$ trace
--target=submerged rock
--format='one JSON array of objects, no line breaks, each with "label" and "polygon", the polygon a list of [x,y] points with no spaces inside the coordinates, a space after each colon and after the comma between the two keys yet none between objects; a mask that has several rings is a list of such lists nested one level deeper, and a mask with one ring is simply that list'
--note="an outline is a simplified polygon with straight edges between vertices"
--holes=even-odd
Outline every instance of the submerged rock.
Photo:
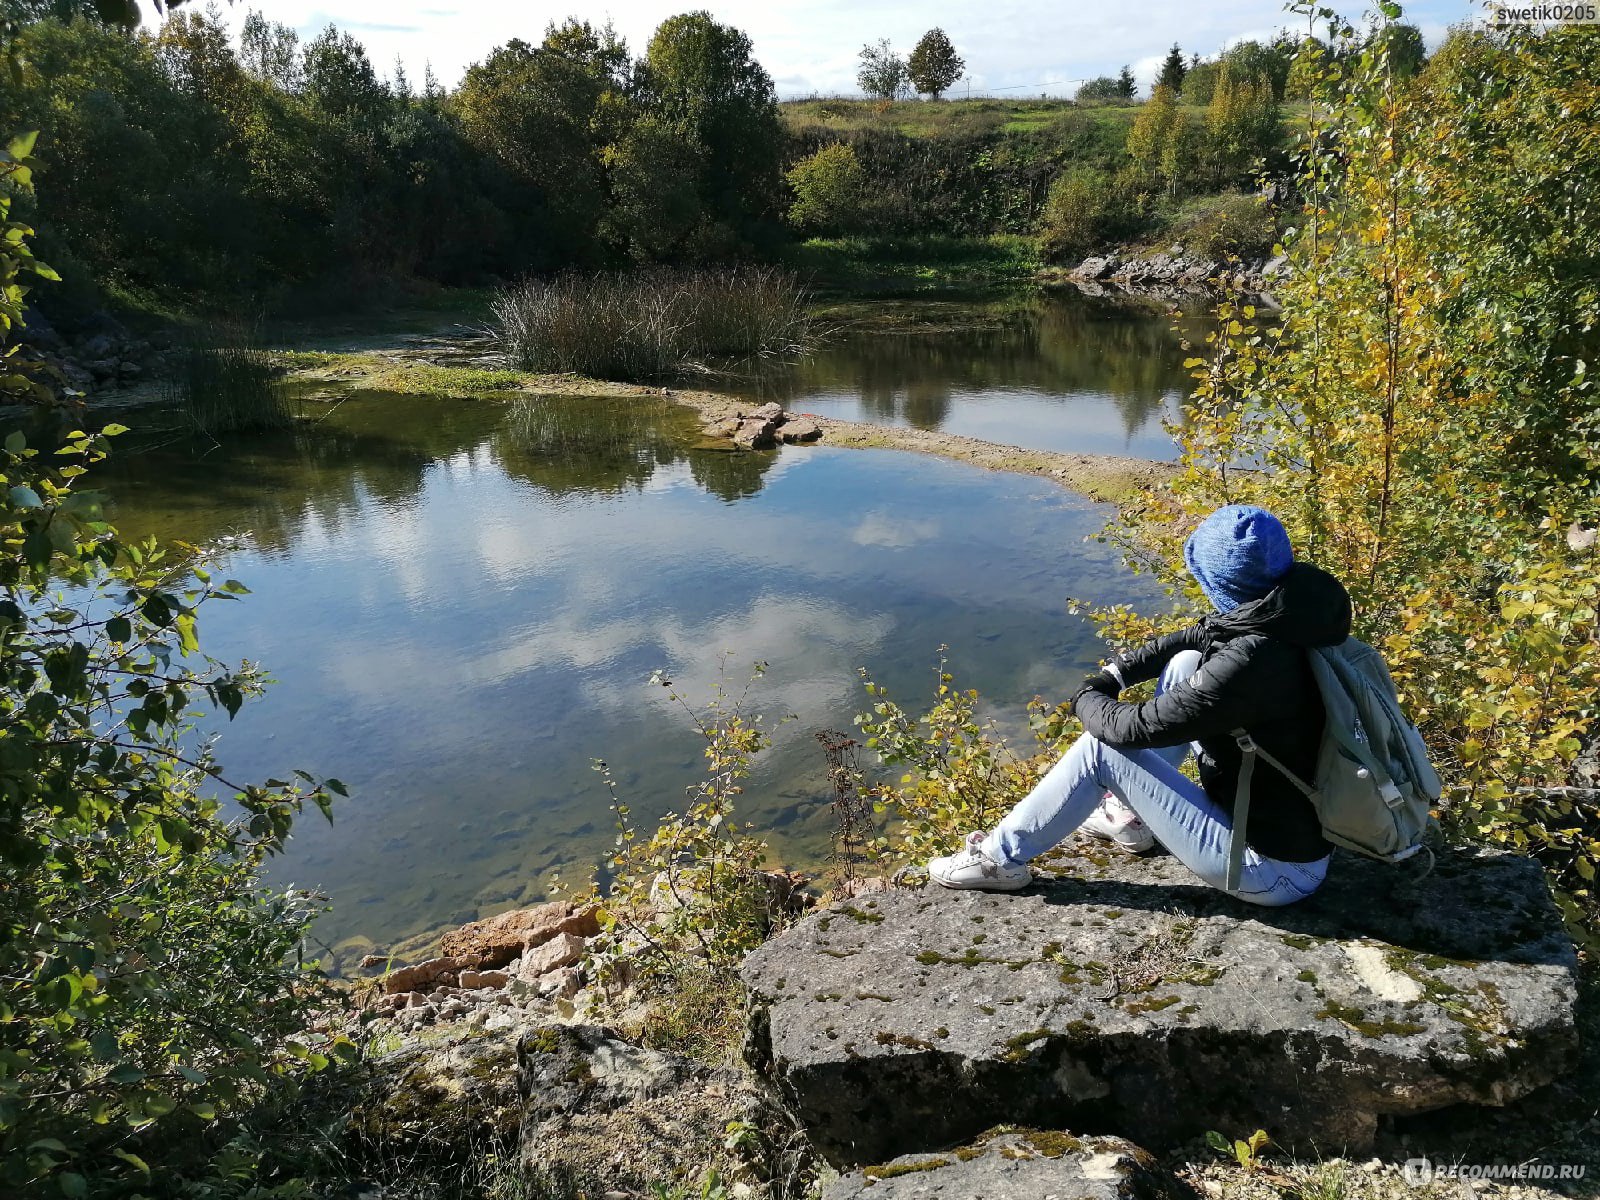
[{"label": "submerged rock", "polygon": [[822,1200],[925,1200],[1041,1200],[1179,1200],[1192,1194],[1175,1177],[1160,1168],[1149,1153],[1122,1139],[1107,1137],[1082,1138],[1055,1132],[1017,1131],[992,1135],[975,1144],[952,1151],[908,1155],[843,1176],[823,1188]]},{"label": "submerged rock", "polygon": [[813,915],[748,957],[742,971],[755,1005],[748,1055],[770,1078],[823,1153],[838,1165],[861,1164],[954,1145],[1001,1121],[1120,1134],[1160,1149],[1211,1130],[1267,1130],[1280,1144],[1361,1151],[1371,1144],[1379,1116],[1422,1112],[1460,1103],[1503,1104],[1559,1076],[1575,1048],[1575,958],[1536,862],[1509,853],[1446,853],[1430,877],[1341,854],[1322,892],[1281,910],[1251,907],[1203,885],[1173,858],[1131,859],[1070,846],[1032,889],[1008,895],[926,889],[874,895]]}]

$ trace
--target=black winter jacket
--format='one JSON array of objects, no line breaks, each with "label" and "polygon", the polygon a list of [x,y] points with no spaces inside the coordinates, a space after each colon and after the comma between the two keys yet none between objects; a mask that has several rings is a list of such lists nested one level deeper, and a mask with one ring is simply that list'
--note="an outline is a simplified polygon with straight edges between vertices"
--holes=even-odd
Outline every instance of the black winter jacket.
[{"label": "black winter jacket", "polygon": [[[1296,564],[1278,587],[1267,596],[1230,612],[1209,615],[1193,626],[1117,656],[1114,661],[1126,685],[1156,678],[1175,654],[1191,648],[1202,653],[1201,671],[1188,683],[1144,703],[1124,703],[1102,692],[1088,691],[1078,698],[1076,711],[1085,728],[1108,745],[1129,749],[1164,747],[1199,741],[1200,778],[1207,795],[1226,811],[1232,811],[1241,755],[1230,731],[1243,727],[1267,751],[1307,781],[1314,773],[1324,725],[1324,710],[1306,655],[1309,647],[1336,645],[1350,635],[1351,607],[1347,591],[1333,576],[1309,564]],[[1311,803],[1279,771],[1260,762],[1253,776],[1245,842],[1260,854],[1283,861],[1310,862],[1330,853]]]}]

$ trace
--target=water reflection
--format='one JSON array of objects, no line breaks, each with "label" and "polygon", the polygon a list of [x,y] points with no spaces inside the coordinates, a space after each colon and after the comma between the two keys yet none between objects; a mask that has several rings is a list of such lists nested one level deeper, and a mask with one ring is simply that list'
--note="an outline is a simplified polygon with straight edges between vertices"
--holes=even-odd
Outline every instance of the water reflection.
[{"label": "water reflection", "polygon": [[1200,337],[1201,316],[1085,296],[1074,291],[978,303],[941,301],[845,306],[835,311],[841,329],[815,354],[793,364],[765,364],[734,384],[751,397],[779,399],[789,407],[857,420],[876,421],[963,434],[1034,448],[1172,458],[1176,452],[1160,421],[1173,415],[1190,384],[1180,340]]},{"label": "water reflection", "polygon": [[644,490],[659,472],[684,466],[704,490],[728,502],[756,494],[776,461],[773,456],[697,447],[696,417],[679,406],[651,398],[538,396],[505,404],[435,397],[425,400],[356,390],[334,401],[308,405],[307,419],[291,430],[228,438],[218,444],[170,431],[147,430],[131,444],[138,462],[117,454],[102,468],[101,483],[119,502],[125,534],[207,543],[248,529],[255,547],[265,552],[285,551],[308,527],[336,531],[365,506],[376,503],[398,517],[423,489],[431,472],[468,469],[485,457],[506,474],[552,496]]},{"label": "water reflection", "polygon": [[332,828],[305,821],[277,875],[325,888],[335,903],[322,935],[357,956],[361,934],[382,943],[544,893],[551,870],[596,862],[611,838],[606,795],[589,764],[605,757],[641,821],[679,803],[702,763],[703,744],[647,676],[665,665],[686,695],[705,698],[725,660],[734,679],[758,658],[771,664],[757,697],[772,721],[793,713],[748,784],[746,810],[787,862],[815,861],[827,851],[827,785],[811,732],[846,727],[862,702],[857,668],[864,666],[910,701],[931,691],[933,648],[950,644],[956,670],[1013,721],[1032,694],[1060,695],[1099,651],[1090,629],[1064,612],[1063,598],[1148,599],[1092,535],[1104,513],[1048,483],[895,452],[791,448],[766,456],[694,450],[694,419],[654,401],[530,400],[525,408],[435,398],[360,396],[292,435],[233,440],[202,454],[173,442],[117,457],[99,483],[119,497],[125,530],[199,542],[223,533],[248,533],[225,563],[255,594],[202,616],[204,645],[217,658],[262,660],[279,682],[231,723],[216,721],[222,758],[239,777],[271,777],[297,766],[345,778],[354,792]]}]

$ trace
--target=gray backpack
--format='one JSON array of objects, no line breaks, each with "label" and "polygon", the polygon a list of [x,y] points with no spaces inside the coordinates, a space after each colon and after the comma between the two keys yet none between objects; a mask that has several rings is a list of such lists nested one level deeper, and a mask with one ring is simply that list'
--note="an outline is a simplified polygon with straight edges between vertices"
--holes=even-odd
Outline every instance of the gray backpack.
[{"label": "gray backpack", "polygon": [[1240,883],[1252,774],[1258,757],[1279,771],[1313,803],[1326,840],[1372,858],[1397,863],[1423,850],[1422,838],[1431,820],[1431,810],[1442,794],[1442,782],[1430,763],[1421,736],[1401,710],[1393,680],[1380,654],[1371,646],[1351,637],[1336,646],[1309,650],[1309,660],[1327,715],[1314,779],[1305,782],[1258,745],[1244,728],[1232,731],[1242,753],[1227,868],[1226,888],[1234,891]]}]

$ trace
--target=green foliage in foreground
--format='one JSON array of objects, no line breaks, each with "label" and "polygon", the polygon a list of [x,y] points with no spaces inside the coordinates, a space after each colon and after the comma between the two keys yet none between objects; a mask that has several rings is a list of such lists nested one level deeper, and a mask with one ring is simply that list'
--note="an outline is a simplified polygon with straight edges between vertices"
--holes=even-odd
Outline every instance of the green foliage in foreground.
[{"label": "green foliage in foreground", "polygon": [[764,870],[768,846],[736,822],[735,805],[756,756],[771,744],[761,716],[745,709],[750,687],[766,668],[759,662],[741,693],[730,698],[720,686],[703,711],[692,709],[661,671],[651,681],[666,688],[705,741],[706,772],[682,813],[668,813],[648,835],[636,826],[631,808],[617,793],[605,762],[594,764],[612,791],[617,833],[615,849],[605,863],[606,885],[594,879],[576,889],[564,889],[580,903],[596,905],[603,932],[589,944],[587,967],[609,997],[635,987],[651,1008],[642,1033],[653,1043],[714,1062],[728,1062],[742,1033],[742,987],[736,970],[744,955],[772,936],[785,921],[785,902]]},{"label": "green foliage in foreground", "polygon": [[[350,1046],[337,1038],[317,1050],[296,1039],[320,998],[319,977],[293,960],[315,906],[308,896],[263,890],[259,867],[285,844],[294,818],[308,802],[326,812],[343,785],[306,776],[241,786],[230,782],[192,725],[205,708],[232,715],[263,682],[258,667],[229,668],[200,655],[197,618],[203,605],[243,594],[242,584],[214,581],[188,547],[182,557],[121,539],[103,517],[101,496],[75,486],[123,429],[112,424],[96,435],[73,430],[48,458],[15,431],[0,446],[0,1034],[0,1191],[9,1196],[97,1196],[158,1186],[165,1150],[181,1142],[191,1157],[209,1127],[247,1109],[274,1079],[322,1066]],[[18,266],[28,262],[25,230],[12,225],[4,244],[4,346],[17,330]],[[27,184],[18,166],[26,151],[6,161],[11,184]],[[5,357],[14,372],[23,354],[10,344]]]}]

